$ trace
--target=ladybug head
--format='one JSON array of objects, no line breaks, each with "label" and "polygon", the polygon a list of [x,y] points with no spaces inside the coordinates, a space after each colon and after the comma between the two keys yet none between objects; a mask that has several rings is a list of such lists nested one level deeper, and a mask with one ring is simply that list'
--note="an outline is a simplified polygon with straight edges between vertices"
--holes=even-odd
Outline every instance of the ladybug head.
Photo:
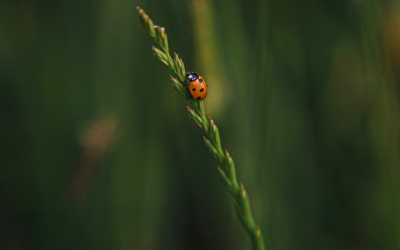
[{"label": "ladybug head", "polygon": [[186,75],[190,81],[194,81],[200,78],[199,77],[197,74],[196,74],[192,72],[187,72]]}]

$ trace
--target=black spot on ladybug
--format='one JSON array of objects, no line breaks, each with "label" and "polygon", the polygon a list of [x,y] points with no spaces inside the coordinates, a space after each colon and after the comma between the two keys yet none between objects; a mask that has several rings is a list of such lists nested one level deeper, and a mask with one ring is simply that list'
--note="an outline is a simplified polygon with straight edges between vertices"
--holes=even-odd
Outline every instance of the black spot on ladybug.
[{"label": "black spot on ladybug", "polygon": [[196,91],[196,88],[191,89],[194,91]]},{"label": "black spot on ladybug", "polygon": [[198,80],[199,83],[202,83],[203,81],[200,77]]},{"label": "black spot on ladybug", "polygon": [[201,98],[202,97],[197,97],[197,100],[200,100]]},{"label": "black spot on ladybug", "polygon": [[200,92],[203,92],[205,90],[202,88],[201,87]]}]

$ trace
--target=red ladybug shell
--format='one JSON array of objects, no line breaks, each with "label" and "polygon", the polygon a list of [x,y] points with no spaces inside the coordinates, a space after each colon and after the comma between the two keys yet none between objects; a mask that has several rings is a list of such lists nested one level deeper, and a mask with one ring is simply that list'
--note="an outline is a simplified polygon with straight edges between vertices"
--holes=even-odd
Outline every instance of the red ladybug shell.
[{"label": "red ladybug shell", "polygon": [[207,95],[207,86],[203,78],[204,77],[199,76],[198,79],[195,80],[190,83],[190,90],[193,97],[196,101],[202,101]]}]

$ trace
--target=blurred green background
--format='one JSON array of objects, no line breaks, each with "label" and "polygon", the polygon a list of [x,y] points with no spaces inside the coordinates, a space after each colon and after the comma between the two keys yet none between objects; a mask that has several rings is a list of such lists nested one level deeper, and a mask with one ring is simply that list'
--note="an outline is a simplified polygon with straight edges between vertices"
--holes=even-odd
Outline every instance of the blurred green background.
[{"label": "blurred green background", "polygon": [[122,249],[148,250],[163,249],[251,249],[249,239],[234,212],[233,201],[220,182],[214,161],[203,145],[202,133],[187,116],[186,102],[170,85],[170,71],[153,57],[150,45],[156,45],[140,24],[135,8],[140,5],[156,23],[166,27],[171,51],[176,51],[184,60],[186,69],[203,75],[209,87],[209,95],[205,100],[206,112],[219,126],[223,147],[228,149],[236,164],[238,179],[244,183],[251,199],[255,220],[260,225],[267,249],[400,249],[400,1],[356,0],[321,1],[263,0],[166,0],[137,1],[107,0],[98,1],[0,0],[0,249]]}]

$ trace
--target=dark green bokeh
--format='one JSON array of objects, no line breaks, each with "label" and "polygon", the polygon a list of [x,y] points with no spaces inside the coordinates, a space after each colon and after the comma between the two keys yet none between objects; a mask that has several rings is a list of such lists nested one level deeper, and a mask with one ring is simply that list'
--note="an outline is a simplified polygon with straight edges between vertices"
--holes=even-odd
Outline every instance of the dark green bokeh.
[{"label": "dark green bokeh", "polygon": [[[260,225],[267,249],[400,249],[400,6],[395,1],[288,1],[235,1],[229,0],[155,1],[54,1],[2,0],[0,7],[0,249],[251,249],[249,239],[235,214],[231,199],[218,178],[216,166],[203,144],[201,131],[189,120],[185,101],[170,85],[170,71],[153,57],[150,46],[154,43],[140,24],[135,8],[140,5],[156,23],[166,27],[171,51],[176,51],[184,61],[186,69],[203,75],[209,87],[209,97],[204,101],[219,128],[223,147],[228,149],[235,162],[238,179],[244,183],[251,199],[255,220]],[[214,47],[213,53],[202,58],[202,45],[208,42]],[[208,62],[219,70],[206,76]],[[198,31],[206,35],[201,45]],[[212,106],[213,100],[223,100],[222,104]],[[211,22],[209,27],[202,21],[201,16]],[[204,27],[214,30],[209,37]],[[206,79],[221,79],[214,82]]]}]

